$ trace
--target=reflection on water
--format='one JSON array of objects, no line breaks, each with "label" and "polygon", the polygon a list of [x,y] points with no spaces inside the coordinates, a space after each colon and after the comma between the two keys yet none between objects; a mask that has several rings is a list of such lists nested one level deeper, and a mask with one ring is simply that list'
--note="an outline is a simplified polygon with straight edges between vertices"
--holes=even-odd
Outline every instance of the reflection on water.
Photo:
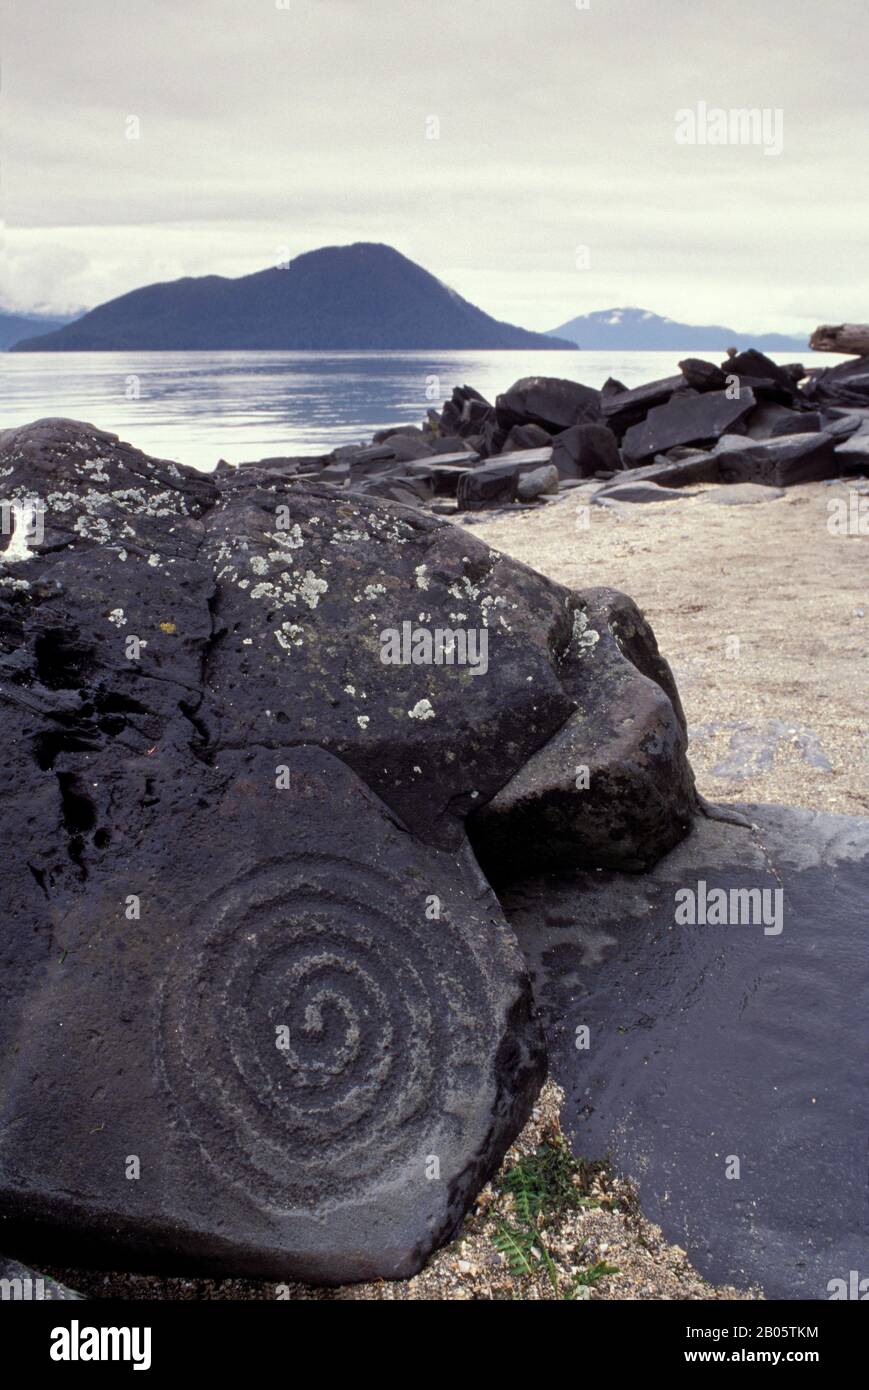
[{"label": "reflection on water", "polygon": [[[0,426],[9,427],[52,415],[82,419],[117,433],[149,453],[210,470],[221,457],[233,462],[279,454],[324,453],[339,444],[366,439],[378,428],[405,422],[420,423],[429,407],[439,405],[456,384],[471,384],[491,400],[519,377],[533,374],[567,377],[599,388],[610,375],[630,386],[675,373],[681,352],[510,352],[376,353],[200,352],[0,354]],[[802,361],[828,366],[841,359],[832,355],[805,353]],[[722,360],[718,349],[704,354],[715,362]]]}]

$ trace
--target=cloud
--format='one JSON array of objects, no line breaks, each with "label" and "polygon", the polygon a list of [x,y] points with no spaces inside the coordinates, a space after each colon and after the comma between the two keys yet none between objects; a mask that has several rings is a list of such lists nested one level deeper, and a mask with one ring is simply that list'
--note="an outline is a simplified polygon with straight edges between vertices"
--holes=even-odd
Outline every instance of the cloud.
[{"label": "cloud", "polygon": [[[737,16],[709,0],[675,0],[650,8],[629,0],[593,0],[589,11],[568,0],[292,0],[152,0],[146,8],[92,0],[86,8],[12,1],[4,73],[6,114],[5,215],[10,228],[8,262],[0,290],[8,303],[77,307],[174,274],[241,274],[274,262],[276,246],[299,250],[362,239],[389,241],[497,316],[544,328],[591,309],[632,302],[681,318],[733,321],[736,328],[802,331],[817,317],[853,317],[869,291],[862,245],[869,197],[855,143],[864,88],[868,17],[848,1],[762,0]],[[784,152],[769,159],[757,147],[687,148],[674,141],[675,112],[697,104],[780,108],[784,116]],[[590,269],[576,270],[578,245],[590,248]],[[139,121],[138,139],[128,139],[131,116]]]}]

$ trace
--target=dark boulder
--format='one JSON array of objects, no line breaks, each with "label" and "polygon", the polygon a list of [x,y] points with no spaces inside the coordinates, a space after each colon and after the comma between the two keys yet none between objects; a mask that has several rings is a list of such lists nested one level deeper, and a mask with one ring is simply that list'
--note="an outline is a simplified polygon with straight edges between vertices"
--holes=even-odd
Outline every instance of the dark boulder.
[{"label": "dark boulder", "polygon": [[[44,536],[14,535],[0,557],[0,717],[7,757],[3,812],[7,903],[0,974],[0,1215],[10,1248],[112,1262],[183,1261],[202,1269],[332,1281],[411,1274],[452,1230],[522,1124],[542,1076],[543,1055],[515,945],[468,849],[465,821],[534,761],[533,787],[517,801],[524,855],[562,863],[647,863],[685,833],[694,802],[677,697],[641,619],[626,599],[577,595],[491,550],[464,530],[416,510],[251,467],[210,479],[73,421],[46,421],[0,434],[5,494],[19,511],[28,497],[44,507]],[[514,793],[473,843],[497,867]],[[592,765],[592,793],[565,781],[565,758],[582,757]],[[451,639],[414,651],[417,630]]]},{"label": "dark boulder", "polygon": [[772,401],[761,401],[748,416],[745,423],[745,433],[752,438],[761,440],[787,434],[818,432],[824,426],[820,412],[795,410]]},{"label": "dark boulder", "polygon": [[[473,845],[486,872],[497,881],[572,860],[578,867],[619,865],[639,871],[677,843],[691,827],[695,798],[693,779],[685,757],[687,738],[685,719],[670,668],[660,654],[652,631],[633,601],[617,591],[603,588],[581,591],[570,660],[562,665],[562,680],[577,700],[576,709],[565,724],[468,823]],[[532,827],[541,820],[548,826],[545,843],[531,846]]]},{"label": "dark boulder", "polygon": [[497,397],[495,410],[498,425],[509,431],[514,425],[535,424],[554,435],[578,423],[598,421],[600,416],[600,392],[579,383],[555,378],[531,377],[517,381],[508,391]]},{"label": "dark boulder", "polygon": [[604,425],[583,424],[574,426],[552,437],[551,442],[553,450],[552,460],[562,479],[592,477],[600,472],[617,471],[623,466],[615,437],[610,429]]},{"label": "dark boulder", "polygon": [[836,464],[839,473],[847,475],[858,474],[869,474],[869,433],[857,433],[836,446],[834,451]]},{"label": "dark boulder", "polygon": [[547,447],[552,443],[552,438],[549,432],[538,425],[514,425],[509,432],[501,450],[501,454]]},{"label": "dark boulder", "polygon": [[764,441],[753,441],[737,435],[726,436],[719,441],[714,452],[719,464],[720,477],[723,482],[756,482],[775,487],[783,487],[840,476],[842,465],[837,461],[833,441],[830,435],[821,432],[777,437]]},{"label": "dark boulder", "polygon": [[533,501],[539,497],[556,495],[559,490],[559,476],[558,471],[553,464],[548,464],[521,473],[517,482],[517,501]]},{"label": "dark boulder", "polygon": [[623,442],[622,451],[626,463],[638,464],[674,446],[712,443],[743,422],[756,402],[751,389],[740,390],[739,399],[733,399],[724,391],[712,391],[688,397],[674,399],[649,411],[645,421],[628,429]]},{"label": "dark boulder", "polygon": [[831,368],[814,371],[802,389],[804,396],[821,404],[850,405],[861,407],[869,407],[869,355],[847,361]]},{"label": "dark boulder", "polygon": [[737,378],[741,395],[748,390],[752,391],[757,399],[777,400],[786,405],[795,402],[798,397],[797,388],[792,374],[788,369],[780,367],[762,353],[753,348],[726,359],[721,368],[729,380]]},{"label": "dark boulder", "polygon": [[466,473],[459,481],[456,495],[459,511],[473,511],[489,507],[506,505],[516,500],[519,479],[522,474],[549,465],[552,461],[554,451],[550,448],[515,452],[493,459]]},{"label": "dark boulder", "polygon": [[[115,858],[83,892],[51,899],[63,930],[52,946],[49,907],[13,924],[9,949],[41,936],[44,948],[19,956],[5,983],[15,986],[15,1008],[4,1010],[0,1212],[7,1241],[60,1260],[181,1268],[327,1283],[411,1276],[450,1233],[528,1115],[544,1073],[545,1056],[523,963],[511,933],[470,852],[441,852],[416,840],[347,766],[322,749],[288,746],[224,752],[214,767],[195,762],[183,770],[157,752],[151,763],[152,796],[166,809],[146,811],[124,834],[125,859]],[[45,1028],[63,1027],[63,1047],[45,1050]],[[142,919],[126,921],[124,906],[134,887]],[[286,786],[278,790],[276,767],[285,769]]]},{"label": "dark boulder", "polygon": [[618,392],[611,391],[601,396],[601,413],[606,424],[621,438],[630,427],[643,421],[651,409],[667,403],[676,391],[686,388],[688,383],[683,374],[653,381],[631,389],[625,388]]},{"label": "dark boulder", "polygon": [[678,364],[682,374],[689,386],[699,391],[708,390],[724,390],[727,384],[727,376],[726,372],[714,364],[701,359],[693,358],[687,358]]}]

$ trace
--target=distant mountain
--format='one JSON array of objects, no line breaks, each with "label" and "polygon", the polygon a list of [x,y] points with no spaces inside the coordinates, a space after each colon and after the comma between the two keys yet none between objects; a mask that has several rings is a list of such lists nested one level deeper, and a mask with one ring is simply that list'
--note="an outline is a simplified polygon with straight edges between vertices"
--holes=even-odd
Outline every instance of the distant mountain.
[{"label": "distant mountain", "polygon": [[107,302],[62,329],[16,343],[16,351],[135,350],[354,350],[535,349],[572,348],[572,343],[500,322],[475,307],[418,265],[385,244],[359,243],[350,246],[327,248],[300,255],[285,268],[273,268],[236,279],[208,276],[143,287]]},{"label": "distant mountain", "polygon": [[43,334],[61,327],[71,321],[72,316],[23,315],[0,310],[0,350],[6,350],[23,337],[35,334]]},{"label": "distant mountain", "polygon": [[723,350],[733,345],[741,349],[753,348],[764,351],[803,352],[808,351],[808,335],[798,338],[773,333],[753,335],[718,325],[689,325],[680,323],[639,308],[628,307],[604,310],[577,317],[552,330],[550,336],[564,338],[586,350],[684,350],[688,351]]}]

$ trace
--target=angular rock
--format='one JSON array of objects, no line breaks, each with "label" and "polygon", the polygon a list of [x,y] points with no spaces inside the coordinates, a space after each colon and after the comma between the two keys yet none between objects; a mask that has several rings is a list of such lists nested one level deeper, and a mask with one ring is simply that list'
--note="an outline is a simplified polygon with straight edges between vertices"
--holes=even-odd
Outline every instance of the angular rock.
[{"label": "angular rock", "polygon": [[510,430],[500,453],[507,453],[547,447],[553,442],[550,433],[537,425],[531,424],[527,425],[516,425]]},{"label": "angular rock", "polygon": [[[636,871],[646,867],[680,840],[691,826],[695,797],[693,778],[685,758],[687,739],[685,719],[670,668],[659,652],[652,631],[633,601],[615,590],[603,588],[581,591],[572,659],[562,668],[562,680],[575,695],[578,707],[562,728],[469,822],[469,832],[481,865],[495,882],[568,862],[577,866],[618,864]],[[545,843],[532,846],[533,826],[543,821],[548,828]]]},{"label": "angular rock", "polygon": [[713,451],[691,450],[674,450],[672,454],[680,456],[657,455],[653,463],[624,470],[612,480],[620,485],[642,482],[650,482],[666,488],[720,481],[720,470],[717,456]]},{"label": "angular rock", "polygon": [[858,433],[841,443],[836,445],[834,451],[835,463],[839,473],[847,475],[854,474],[869,474],[869,433]]},{"label": "angular rock", "polygon": [[419,478],[427,480],[434,496],[456,496],[459,479],[479,462],[479,456],[472,453],[459,454],[453,455],[435,455],[431,462],[425,461],[404,465],[403,471],[410,479]]},{"label": "angular rock", "polygon": [[752,441],[738,435],[725,435],[718,443],[714,452],[719,464],[720,479],[724,482],[757,482],[776,487],[782,487],[839,476],[843,468],[836,458],[833,439],[825,432],[775,437],[765,441]]},{"label": "angular rock", "polygon": [[520,475],[524,473],[537,470],[550,464],[553,452],[551,448],[537,450],[519,451],[491,460],[467,473],[459,480],[457,491],[457,501],[460,512],[478,510],[486,507],[506,505],[516,500]]},{"label": "angular rock", "polygon": [[678,364],[683,375],[689,386],[701,391],[706,390],[724,390],[727,384],[727,373],[719,367],[702,359],[688,358]]},{"label": "angular rock", "polygon": [[351,484],[351,490],[360,496],[387,500],[407,506],[415,507],[431,500],[434,495],[433,485],[427,477],[412,477],[402,472],[391,471],[371,477],[365,477]]},{"label": "angular rock", "polygon": [[792,372],[778,365],[756,349],[750,349],[729,358],[722,365],[722,369],[730,380],[737,377],[741,394],[750,389],[757,399],[776,400],[786,405],[793,403],[798,395]]},{"label": "angular rock", "polygon": [[749,415],[745,423],[745,433],[753,439],[766,439],[785,434],[818,432],[823,426],[822,416],[816,411],[797,411],[771,401],[761,401]]},{"label": "angular rock", "polygon": [[839,364],[835,367],[813,372],[809,380],[802,388],[804,397],[823,404],[850,405],[861,407],[869,406],[869,355]]},{"label": "angular rock", "polygon": [[601,413],[608,426],[621,438],[627,429],[645,419],[650,409],[667,403],[675,392],[686,387],[689,383],[682,374],[650,382],[635,388],[602,393],[601,404]]},{"label": "angular rock", "polygon": [[677,399],[651,409],[643,422],[630,428],[624,438],[622,450],[626,464],[638,464],[673,446],[712,443],[744,421],[756,402],[752,390],[743,389],[738,399],[730,399],[727,393],[711,391],[700,395]]},{"label": "angular rock", "polygon": [[435,455],[453,455],[460,454],[468,450],[467,442],[459,435],[450,436],[428,435],[427,441]]},{"label": "angular rock", "polygon": [[536,424],[554,435],[578,423],[599,421],[601,393],[578,383],[558,378],[530,377],[517,381],[508,391],[497,397],[495,410],[498,425],[509,431],[514,425]]},{"label": "angular rock", "polygon": [[562,479],[591,477],[602,471],[619,471],[623,465],[613,432],[604,425],[584,424],[575,426],[552,437],[552,460]]},{"label": "angular rock", "polygon": [[263,469],[289,476],[311,473],[319,473],[327,462],[327,458],[320,456],[290,457],[277,456],[254,461],[243,461],[236,466],[243,468],[251,467]]},{"label": "angular rock", "polygon": [[557,495],[559,488],[559,476],[557,468],[550,464],[522,473],[519,477],[516,490],[518,501],[530,501],[544,495]]}]

